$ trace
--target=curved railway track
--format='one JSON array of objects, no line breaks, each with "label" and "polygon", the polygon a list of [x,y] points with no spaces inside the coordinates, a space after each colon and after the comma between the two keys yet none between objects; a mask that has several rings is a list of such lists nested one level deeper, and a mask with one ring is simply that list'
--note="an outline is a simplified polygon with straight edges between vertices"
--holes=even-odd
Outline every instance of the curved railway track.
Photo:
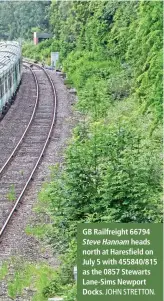
[{"label": "curved railway track", "polygon": [[0,170],[4,164],[7,160],[23,134],[28,124],[32,114],[34,107],[36,99],[36,85],[33,74],[29,68],[23,68],[22,81],[16,96],[12,105],[8,112],[0,122]]},{"label": "curved railway track", "polygon": [[10,163],[12,159],[19,147],[28,130],[29,129],[34,117],[37,107],[39,99],[39,86],[37,78],[35,74],[32,69],[28,66],[26,66],[31,72],[34,78],[36,87],[36,97],[34,106],[30,120],[23,134],[16,145],[6,161],[0,169],[0,178],[2,174],[8,164],[9,163]]},{"label": "curved railway track", "polygon": [[[32,72],[36,87],[36,96],[34,108],[29,122],[22,136],[6,161],[0,169],[0,237],[1,237],[7,226],[12,216],[16,210],[25,192],[28,187],[41,160],[50,138],[56,118],[57,104],[56,90],[55,89],[54,84],[51,78],[44,68],[36,64],[33,64],[33,70],[29,65],[28,67],[29,62],[24,62],[24,65]],[[47,90],[47,86],[49,86],[49,90]]]}]

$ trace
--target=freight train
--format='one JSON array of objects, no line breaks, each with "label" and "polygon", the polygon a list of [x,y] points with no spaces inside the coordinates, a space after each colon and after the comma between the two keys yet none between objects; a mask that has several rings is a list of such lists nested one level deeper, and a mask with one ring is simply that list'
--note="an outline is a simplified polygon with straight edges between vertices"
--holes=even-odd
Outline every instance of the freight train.
[{"label": "freight train", "polygon": [[21,80],[22,68],[22,64],[21,47],[19,43],[17,42],[0,42],[0,119],[1,119],[8,109],[12,103],[14,97],[16,93]]}]

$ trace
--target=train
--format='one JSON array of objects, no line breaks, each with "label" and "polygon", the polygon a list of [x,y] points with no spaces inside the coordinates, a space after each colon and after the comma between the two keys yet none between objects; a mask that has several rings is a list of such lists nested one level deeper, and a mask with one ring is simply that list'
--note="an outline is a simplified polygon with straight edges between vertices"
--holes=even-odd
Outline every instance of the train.
[{"label": "train", "polygon": [[12,41],[4,41],[0,42],[0,119],[2,119],[5,114],[10,106],[13,102],[17,91],[21,81],[22,71],[22,63],[21,46],[18,42]]}]

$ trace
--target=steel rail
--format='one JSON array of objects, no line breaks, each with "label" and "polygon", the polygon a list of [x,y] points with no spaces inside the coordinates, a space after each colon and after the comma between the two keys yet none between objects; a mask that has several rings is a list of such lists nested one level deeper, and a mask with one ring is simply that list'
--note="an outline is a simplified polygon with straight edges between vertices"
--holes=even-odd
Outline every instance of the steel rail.
[{"label": "steel rail", "polygon": [[[11,218],[16,210],[16,209],[28,186],[40,162],[44,152],[48,144],[56,119],[57,107],[57,99],[56,90],[53,82],[47,71],[42,67],[36,64],[32,64],[40,68],[44,71],[48,78],[52,88],[53,93],[54,105],[53,111],[53,115],[50,128],[48,133],[47,138],[42,149],[37,161],[26,183],[22,191],[16,201],[5,222],[2,227],[0,231],[0,237],[1,237],[5,230]],[[29,62],[26,63],[30,64]]]},{"label": "steel rail", "polygon": [[18,142],[10,155],[2,167],[1,166],[0,173],[0,177],[1,177],[4,170],[7,166],[10,161],[11,163],[11,161],[13,158],[20,145],[23,140],[23,139],[25,136],[29,128],[32,123],[33,119],[35,115],[39,100],[39,86],[37,78],[35,74],[32,69],[28,66],[26,65],[27,69],[28,67],[32,73],[35,80],[36,88],[36,96],[34,108],[29,122],[23,134]]}]

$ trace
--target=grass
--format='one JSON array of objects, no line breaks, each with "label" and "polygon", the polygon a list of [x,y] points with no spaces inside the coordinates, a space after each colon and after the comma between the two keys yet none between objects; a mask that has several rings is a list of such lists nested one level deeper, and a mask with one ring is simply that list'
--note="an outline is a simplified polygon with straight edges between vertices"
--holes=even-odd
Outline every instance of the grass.
[{"label": "grass", "polygon": [[54,278],[57,272],[53,268],[48,265],[44,263],[36,264],[23,261],[22,262],[22,258],[16,258],[14,257],[7,261],[3,262],[0,268],[0,280],[5,279],[8,288],[7,292],[9,297],[14,300],[19,296],[26,299],[28,295],[28,300],[33,301],[47,301],[47,298],[43,294],[43,290]]},{"label": "grass", "polygon": [[8,272],[8,266],[7,262],[4,262],[0,268],[0,280],[3,280],[6,276]]},{"label": "grass", "polygon": [[14,184],[12,184],[9,189],[9,191],[7,195],[7,199],[10,201],[14,201],[16,199],[16,195],[15,188]]},{"label": "grass", "polygon": [[25,229],[26,234],[29,235],[35,236],[39,238],[43,238],[49,229],[50,225],[46,224],[48,225],[44,224],[39,224],[41,225],[34,225],[36,226],[31,225],[27,225]]},{"label": "grass", "polygon": [[16,296],[21,296],[26,295],[25,291],[29,294],[33,295],[31,301],[44,301],[48,300],[42,294],[44,288],[48,285],[50,280],[52,280],[55,274],[55,271],[49,266],[43,263],[41,264],[35,264],[24,262],[23,264],[18,263],[14,268],[15,271],[12,277],[8,283],[8,295],[11,299],[15,300]]}]

